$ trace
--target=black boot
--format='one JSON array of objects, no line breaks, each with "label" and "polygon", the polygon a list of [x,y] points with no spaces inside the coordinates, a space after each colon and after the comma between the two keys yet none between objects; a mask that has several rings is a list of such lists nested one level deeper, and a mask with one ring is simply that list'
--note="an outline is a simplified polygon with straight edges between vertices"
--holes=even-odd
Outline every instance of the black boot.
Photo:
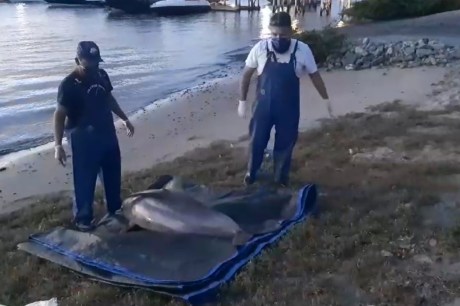
[{"label": "black boot", "polygon": [[247,173],[244,178],[244,183],[246,186],[250,186],[250,185],[254,184],[255,180],[255,178],[254,178],[248,173]]}]

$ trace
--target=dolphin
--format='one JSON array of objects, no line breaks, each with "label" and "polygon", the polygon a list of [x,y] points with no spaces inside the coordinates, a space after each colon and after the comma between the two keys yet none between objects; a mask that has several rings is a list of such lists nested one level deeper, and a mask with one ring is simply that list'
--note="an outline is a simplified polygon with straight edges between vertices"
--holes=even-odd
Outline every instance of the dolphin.
[{"label": "dolphin", "polygon": [[136,225],[144,229],[160,232],[165,232],[183,234],[195,234],[214,237],[231,238],[233,245],[238,246],[246,243],[252,236],[241,229],[239,225],[232,219],[224,214],[209,208],[186,193],[179,190],[171,190],[162,188],[142,191],[131,195],[123,201],[122,210],[123,214],[129,221],[130,227]]}]

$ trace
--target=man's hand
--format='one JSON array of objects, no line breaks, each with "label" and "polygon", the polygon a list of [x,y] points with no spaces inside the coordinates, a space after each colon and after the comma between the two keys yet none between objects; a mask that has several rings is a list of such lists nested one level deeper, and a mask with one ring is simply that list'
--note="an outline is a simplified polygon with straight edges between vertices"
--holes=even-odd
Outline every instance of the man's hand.
[{"label": "man's hand", "polygon": [[55,146],[55,159],[58,160],[61,165],[65,167],[66,163],[66,153],[62,146],[63,145],[59,145]]},{"label": "man's hand", "polygon": [[247,108],[247,102],[245,101],[241,101],[240,99],[238,106],[238,113],[239,117],[244,118],[246,118]]},{"label": "man's hand", "polygon": [[131,137],[134,135],[135,128],[134,127],[129,120],[125,120],[127,121],[123,121],[124,127],[125,125],[126,131],[128,136]]}]

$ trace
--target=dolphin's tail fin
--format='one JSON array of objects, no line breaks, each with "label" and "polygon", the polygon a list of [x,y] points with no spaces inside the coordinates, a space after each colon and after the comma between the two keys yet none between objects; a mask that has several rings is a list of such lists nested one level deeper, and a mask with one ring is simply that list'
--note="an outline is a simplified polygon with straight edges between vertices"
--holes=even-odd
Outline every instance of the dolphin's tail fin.
[{"label": "dolphin's tail fin", "polygon": [[240,246],[245,244],[254,236],[242,230],[241,230],[237,232],[234,237],[232,243],[235,246]]}]

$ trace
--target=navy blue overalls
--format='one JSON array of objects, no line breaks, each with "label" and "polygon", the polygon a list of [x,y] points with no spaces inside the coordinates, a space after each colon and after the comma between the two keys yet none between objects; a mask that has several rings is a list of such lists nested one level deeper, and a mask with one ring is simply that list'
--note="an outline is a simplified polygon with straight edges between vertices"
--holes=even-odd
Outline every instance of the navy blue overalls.
[{"label": "navy blue overalls", "polygon": [[256,103],[253,110],[253,115],[250,122],[249,131],[251,136],[249,168],[249,178],[251,181],[256,179],[257,172],[261,166],[263,159],[265,150],[269,140],[272,127],[275,126],[275,138],[273,154],[274,162],[274,181],[281,184],[288,184],[292,153],[298,137],[298,132],[300,109],[300,92],[299,79],[296,74],[295,68],[296,64],[295,54],[298,46],[298,41],[296,41],[289,63],[281,63],[277,61],[276,54],[268,48],[268,41],[266,48],[267,56],[267,60],[262,73],[258,78],[256,98]]},{"label": "navy blue overalls", "polygon": [[120,151],[109,100],[109,93],[106,89],[103,78],[99,75],[91,80],[81,82],[80,87],[81,92],[82,112],[76,127],[68,132],[72,152],[73,174],[75,193],[73,210],[75,222],[90,225],[93,218],[93,205],[95,188],[97,176],[102,172],[101,178],[104,186],[108,213],[112,214],[121,208],[121,162]]}]

